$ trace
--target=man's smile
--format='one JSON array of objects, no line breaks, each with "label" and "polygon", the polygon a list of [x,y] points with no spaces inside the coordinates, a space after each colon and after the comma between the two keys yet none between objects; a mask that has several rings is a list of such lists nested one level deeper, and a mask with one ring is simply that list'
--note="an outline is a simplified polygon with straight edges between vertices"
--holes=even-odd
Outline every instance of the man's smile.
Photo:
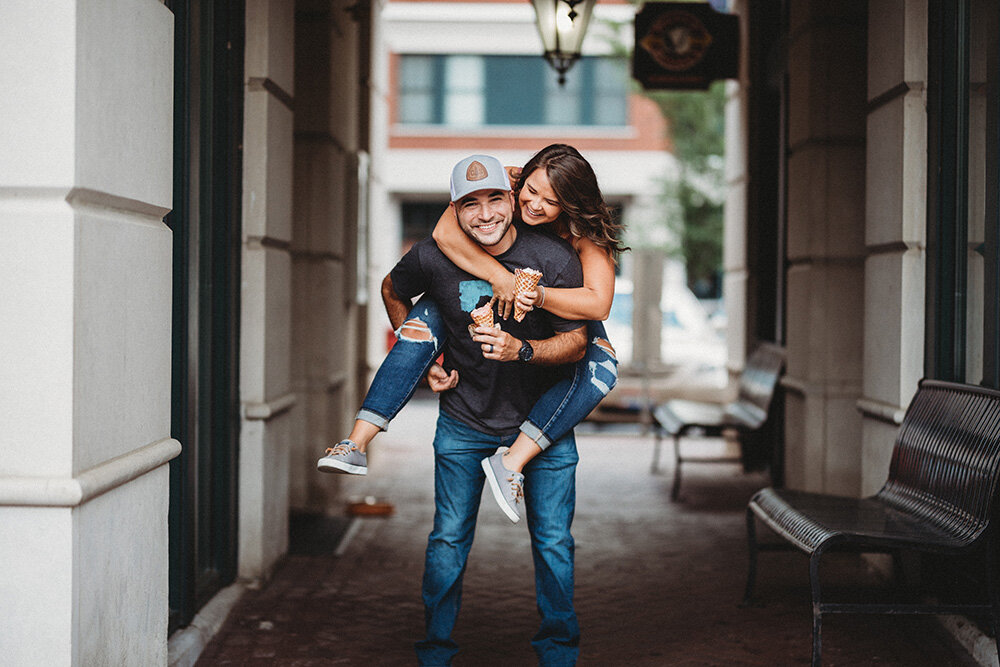
[{"label": "man's smile", "polygon": [[500,221],[492,221],[494,222],[482,223],[476,226],[477,230],[483,233],[488,234],[496,230],[500,225]]}]

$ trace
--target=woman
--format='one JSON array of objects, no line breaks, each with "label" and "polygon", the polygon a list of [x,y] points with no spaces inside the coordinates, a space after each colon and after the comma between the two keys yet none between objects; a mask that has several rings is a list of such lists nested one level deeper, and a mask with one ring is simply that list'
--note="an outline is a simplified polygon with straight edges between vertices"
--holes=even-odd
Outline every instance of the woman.
[{"label": "woman", "polygon": [[[526,311],[538,306],[564,319],[587,320],[588,345],[585,357],[576,364],[573,376],[557,383],[537,402],[512,446],[482,461],[496,501],[510,520],[518,521],[523,468],[529,461],[586,417],[617,382],[617,361],[601,322],[608,317],[613,297],[615,254],[625,250],[616,236],[620,230],[603,199],[592,166],[571,145],[553,144],[536,153],[521,170],[510,170],[518,182],[514,189],[520,221],[528,225],[547,225],[550,230],[570,242],[579,255],[585,277],[582,288],[546,289],[543,282],[536,290],[515,296],[513,275],[463,233],[450,206],[436,226],[433,237],[444,254],[459,267],[491,284],[501,318],[509,317],[515,300]],[[459,381],[455,370],[450,375],[434,363],[446,336],[433,303],[423,298],[414,308],[431,331],[420,341],[401,335],[374,378],[350,436],[330,449],[317,465],[321,471],[366,474],[366,448],[374,436],[385,427],[408,400],[428,368],[439,384],[454,386]],[[477,333],[489,333],[489,329],[478,326]]]}]

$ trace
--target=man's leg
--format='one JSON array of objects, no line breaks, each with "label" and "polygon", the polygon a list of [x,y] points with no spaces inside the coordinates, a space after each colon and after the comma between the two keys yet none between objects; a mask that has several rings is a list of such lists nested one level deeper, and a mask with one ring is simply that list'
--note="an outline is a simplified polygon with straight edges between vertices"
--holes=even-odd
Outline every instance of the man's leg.
[{"label": "man's leg", "polygon": [[570,531],[575,509],[575,472],[578,458],[574,436],[571,432],[547,448],[524,468],[525,482],[525,510],[531,538],[535,572],[537,606],[541,617],[541,625],[532,642],[541,665],[562,666],[575,664],[579,651],[580,632],[573,604],[574,584],[574,542]]},{"label": "man's leg", "polygon": [[425,607],[426,637],[415,645],[420,665],[449,665],[458,648],[451,635],[460,607],[462,580],[468,554],[472,544],[484,479],[480,461],[498,446],[500,439],[480,433],[441,413],[438,420],[434,443],[435,461],[435,510],[434,525],[428,539],[423,582],[423,599]]}]

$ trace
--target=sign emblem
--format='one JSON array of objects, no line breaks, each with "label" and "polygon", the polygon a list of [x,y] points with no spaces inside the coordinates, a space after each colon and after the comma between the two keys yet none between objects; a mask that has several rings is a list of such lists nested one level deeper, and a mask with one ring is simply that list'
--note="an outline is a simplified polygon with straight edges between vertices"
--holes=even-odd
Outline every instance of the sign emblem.
[{"label": "sign emblem", "polygon": [[711,35],[701,21],[691,13],[682,11],[669,11],[658,18],[653,24],[646,35],[640,42],[641,47],[652,56],[659,65],[671,71],[686,71],[702,60],[713,40]]}]

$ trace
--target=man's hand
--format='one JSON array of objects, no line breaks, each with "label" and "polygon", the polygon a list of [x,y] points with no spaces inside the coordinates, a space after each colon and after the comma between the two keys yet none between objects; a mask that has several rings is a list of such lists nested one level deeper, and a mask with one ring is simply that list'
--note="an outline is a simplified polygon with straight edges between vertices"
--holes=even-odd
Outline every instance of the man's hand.
[{"label": "man's hand", "polygon": [[480,343],[484,358],[497,361],[511,361],[518,360],[520,348],[522,344],[521,340],[500,329],[498,324],[493,327],[478,326],[474,328],[473,340]]},{"label": "man's hand", "polygon": [[434,363],[430,368],[427,374],[427,378],[428,384],[433,391],[438,393],[452,389],[458,384],[459,376],[457,370],[452,370],[449,375],[441,365]]}]

